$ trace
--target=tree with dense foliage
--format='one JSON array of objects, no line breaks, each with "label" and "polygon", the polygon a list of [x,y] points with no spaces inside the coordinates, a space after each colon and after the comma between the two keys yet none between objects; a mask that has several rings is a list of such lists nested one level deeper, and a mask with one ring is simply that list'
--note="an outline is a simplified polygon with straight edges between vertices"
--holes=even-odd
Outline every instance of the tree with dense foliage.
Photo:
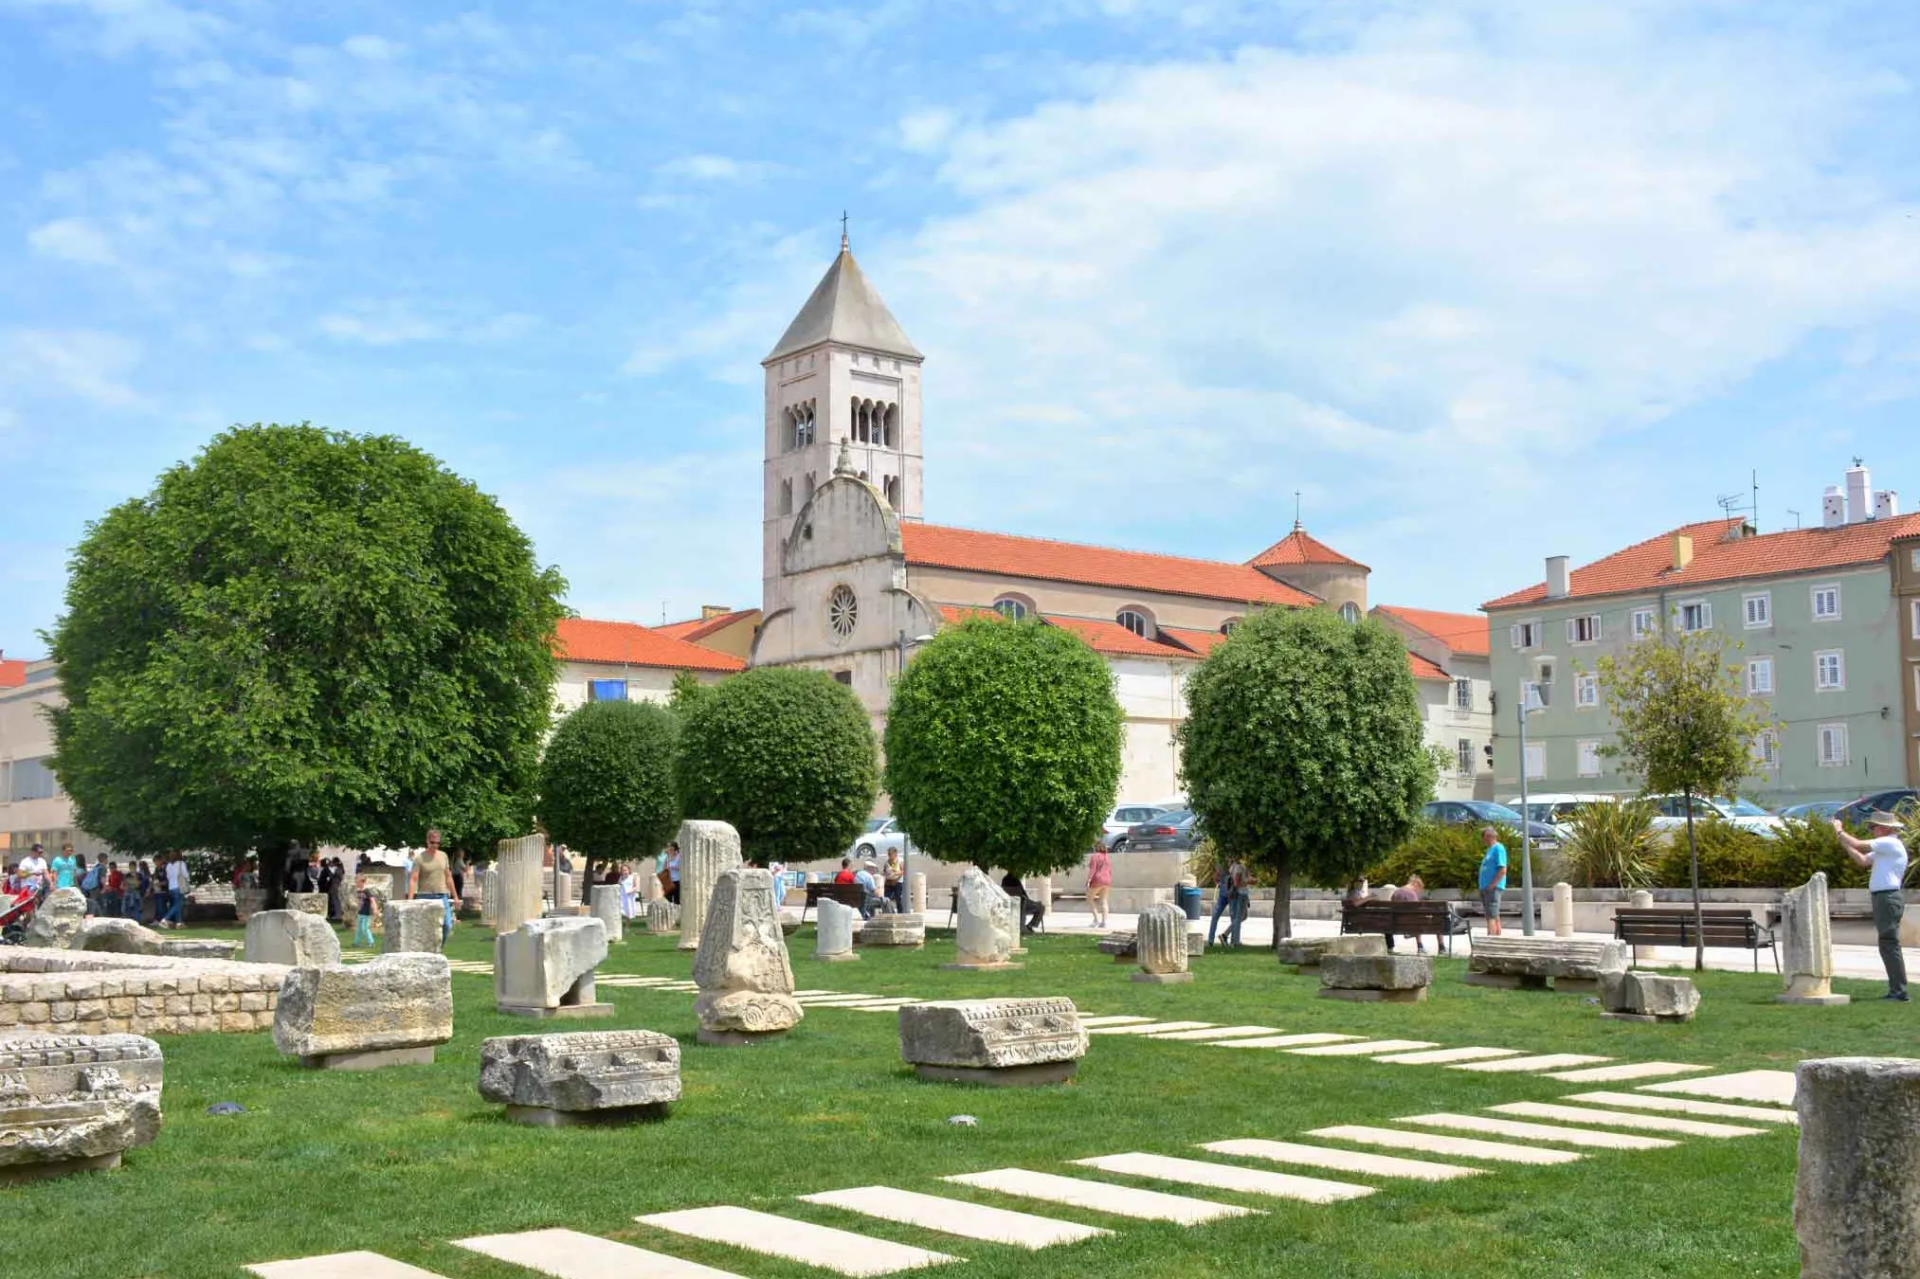
[{"label": "tree with dense foliage", "polygon": [[1403,643],[1395,633],[1369,618],[1349,624],[1327,609],[1268,609],[1249,615],[1204,659],[1186,682],[1187,718],[1178,731],[1183,783],[1208,836],[1225,851],[1272,868],[1276,880],[1275,945],[1290,933],[1290,891],[1295,874],[1328,887],[1344,882],[1400,845],[1411,834],[1435,783],[1435,762],[1425,745],[1419,701]]},{"label": "tree with dense foliage", "polygon": [[49,638],[66,701],[51,713],[55,770],[83,828],[129,854],[196,849],[260,856],[262,879],[277,899],[285,850],[292,844],[417,845],[430,825],[441,828],[449,846],[477,849],[530,828],[541,741],[549,722],[556,665],[551,646],[564,584],[495,501],[402,439],[259,424],[219,434],[196,459],[163,472],[151,493],[118,506],[91,525],[71,560],[65,612]]},{"label": "tree with dense foliage", "polygon": [[678,771],[682,810],[689,819],[724,820],[739,830],[745,855],[760,863],[809,861],[840,855],[863,829],[878,793],[877,747],[869,715],[853,691],[822,671],[764,666],[736,675],[690,699],[682,717]]},{"label": "tree with dense foliage", "polygon": [[566,715],[546,746],[541,769],[539,817],[550,838],[584,856],[583,872],[591,884],[593,863],[646,859],[648,864],[672,836],[680,819],[675,767],[679,719],[670,709],[652,702],[616,701],[588,702]]},{"label": "tree with dense foliage", "polygon": [[1626,771],[1642,780],[1642,794],[1679,794],[1685,797],[1691,885],[1696,921],[1696,970],[1704,969],[1698,844],[1693,811],[1693,798],[1731,795],[1755,767],[1755,745],[1772,726],[1761,710],[1744,692],[1742,668],[1730,661],[1726,639],[1711,631],[1683,632],[1664,630],[1629,647],[1624,656],[1602,655],[1597,664],[1598,680],[1618,736],[1603,752],[1622,761]]},{"label": "tree with dense foliage", "polygon": [[1118,787],[1124,719],[1108,664],[1075,634],[1046,623],[979,617],[945,629],[920,651],[894,688],[885,735],[886,784],[897,820],[918,847],[943,862],[972,862],[1026,876],[1046,875],[1078,863],[1099,836]]},{"label": "tree with dense foliage", "polygon": [[703,684],[697,676],[690,671],[683,670],[675,673],[672,679],[668,706],[676,715],[684,717],[691,712],[692,708],[711,692],[710,686]]}]

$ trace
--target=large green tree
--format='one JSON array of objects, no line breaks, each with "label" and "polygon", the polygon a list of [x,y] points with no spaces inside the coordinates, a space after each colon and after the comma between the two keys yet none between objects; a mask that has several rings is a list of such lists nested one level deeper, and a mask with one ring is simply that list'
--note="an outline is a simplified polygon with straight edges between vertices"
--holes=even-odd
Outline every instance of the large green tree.
[{"label": "large green tree", "polygon": [[428,826],[440,826],[450,845],[475,849],[530,828],[540,744],[549,721],[556,666],[551,647],[564,581],[536,563],[530,543],[492,499],[400,438],[332,433],[309,426],[254,425],[219,434],[196,459],[163,472],[151,493],[116,507],[92,524],[72,557],[65,612],[49,638],[67,703],[52,713],[56,771],[83,828],[130,853],[204,848],[235,856],[255,849],[273,892],[290,842],[416,845]]},{"label": "large green tree", "polygon": [[840,854],[862,830],[878,791],[877,749],[869,714],[852,691],[822,671],[762,666],[734,676],[701,695],[683,699],[678,772],[683,813],[690,819],[725,820],[739,830],[745,854],[761,864],[816,860]]},{"label": "large green tree", "polygon": [[1598,682],[1616,726],[1616,741],[1603,749],[1642,781],[1643,794],[1682,794],[1685,798],[1691,886],[1696,926],[1696,970],[1704,969],[1699,857],[1693,814],[1694,797],[1730,795],[1754,769],[1756,741],[1772,727],[1769,720],[1743,690],[1743,668],[1730,659],[1727,639],[1711,631],[1686,632],[1664,629],[1617,656],[1602,656],[1597,663]]},{"label": "large green tree", "polygon": [[1421,712],[1403,644],[1396,634],[1368,618],[1351,625],[1326,609],[1268,609],[1249,615],[1213,650],[1186,681],[1188,716],[1179,730],[1182,781],[1208,835],[1222,849],[1273,869],[1276,879],[1275,944],[1290,933],[1290,889],[1296,874],[1315,884],[1335,885],[1357,874],[1401,843],[1410,834],[1435,783],[1435,763],[1424,745]]},{"label": "large green tree", "polygon": [[1076,635],[1040,622],[977,618],[944,630],[919,653],[894,687],[885,736],[885,780],[896,818],[918,846],[940,860],[998,867],[1022,876],[1049,874],[1084,857],[1100,833],[1119,781],[1123,719],[1107,663]]},{"label": "large green tree", "polygon": [[546,748],[541,769],[539,816],[550,838],[579,852],[586,859],[582,869],[591,884],[593,863],[647,858],[649,874],[653,857],[668,841],[680,820],[675,761],[679,721],[674,713],[660,704],[624,701],[587,702],[561,720]]}]

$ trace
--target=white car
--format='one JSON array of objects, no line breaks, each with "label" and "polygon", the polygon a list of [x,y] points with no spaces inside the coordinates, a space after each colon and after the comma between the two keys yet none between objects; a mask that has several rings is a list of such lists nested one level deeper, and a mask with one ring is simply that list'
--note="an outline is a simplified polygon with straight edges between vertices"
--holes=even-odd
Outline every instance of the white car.
[{"label": "white car", "polygon": [[887,853],[892,850],[899,850],[904,858],[910,851],[908,837],[893,817],[869,818],[864,831],[846,853],[856,864],[867,859],[872,859],[884,865]]},{"label": "white car", "polygon": [[1169,810],[1165,806],[1142,804],[1129,804],[1115,807],[1107,816],[1103,824],[1102,842],[1111,853],[1124,851],[1126,844],[1125,835],[1129,828],[1138,823],[1147,821],[1161,813]]},{"label": "white car", "polygon": [[[1603,794],[1545,793],[1528,795],[1524,813],[1531,820],[1549,824],[1561,833],[1563,839],[1570,834],[1569,821],[1581,806],[1596,803],[1617,803],[1619,799],[1617,795]],[[1506,801],[1507,807],[1521,812],[1522,807],[1517,794]]]},{"label": "white car", "polygon": [[[1693,800],[1696,822],[1715,814],[1736,826],[1768,838],[1774,838],[1783,827],[1782,819],[1751,801],[1743,798],[1707,797],[1695,796]],[[1670,832],[1685,827],[1686,801],[1682,795],[1649,796],[1656,807],[1657,815],[1652,819],[1651,829],[1661,832]]]}]

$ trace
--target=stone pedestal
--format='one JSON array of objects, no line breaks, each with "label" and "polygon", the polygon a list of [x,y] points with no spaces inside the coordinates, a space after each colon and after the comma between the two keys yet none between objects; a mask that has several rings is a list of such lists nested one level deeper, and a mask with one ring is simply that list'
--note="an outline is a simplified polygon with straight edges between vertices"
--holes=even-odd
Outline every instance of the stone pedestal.
[{"label": "stone pedestal", "polygon": [[913,872],[908,876],[909,894],[910,912],[924,916],[927,909],[927,878],[924,872]]},{"label": "stone pedestal", "polygon": [[622,893],[618,884],[596,884],[591,887],[591,914],[603,923],[609,944],[622,942],[624,938],[624,917],[622,911]]},{"label": "stone pedestal", "polygon": [[323,893],[287,893],[286,897],[287,909],[317,916],[324,920],[328,911],[328,895]]},{"label": "stone pedestal", "polygon": [[866,920],[855,939],[856,945],[862,948],[919,948],[925,945],[926,927],[924,914],[914,913],[883,913]]},{"label": "stone pedestal", "polygon": [[409,953],[380,956],[364,964],[297,968],[287,972],[278,995],[273,1032],[276,1048],[283,1054],[298,1057],[303,1065],[331,1069],[368,1069],[387,1065],[432,1062],[435,1046],[448,1041],[452,1034],[451,970],[444,955]]},{"label": "stone pedestal", "polygon": [[898,1013],[902,1056],[922,1079],[976,1083],[994,1086],[1025,1086],[1060,1082],[1072,1076],[1089,1045],[1072,1000],[1063,997],[936,1002],[900,1008]]},{"label": "stone pedestal", "polygon": [[1817,1005],[1844,1005],[1851,997],[1831,992],[1833,969],[1828,887],[1824,872],[1816,872],[1806,885],[1784,892],[1781,903],[1781,923],[1776,935],[1785,989],[1776,999],[1781,1003]]},{"label": "stone pedestal", "polygon": [[1575,932],[1573,919],[1573,891],[1570,884],[1562,882],[1553,886],[1553,930],[1556,937],[1568,938],[1573,936]]},{"label": "stone pedestal", "polygon": [[1139,913],[1136,934],[1136,953],[1140,971],[1132,975],[1134,981],[1158,984],[1174,984],[1192,982],[1193,976],[1188,965],[1187,936],[1188,923],[1183,911],[1169,903],[1158,903]]},{"label": "stone pedestal", "polygon": [[[680,939],[677,949],[694,950],[700,948],[706,912],[713,888],[721,874],[743,864],[739,834],[730,824],[721,821],[691,820],[682,823],[678,837],[681,854],[680,871]],[[769,879],[768,896],[771,901],[771,884]]]},{"label": "stone pedestal", "polygon": [[482,923],[490,926],[494,923],[499,894],[499,872],[495,866],[489,865],[480,872],[480,885],[481,897],[480,906]]},{"label": "stone pedestal", "polygon": [[1014,900],[977,867],[969,867],[958,882],[957,962],[942,967],[959,970],[993,970],[1021,967],[1008,959],[1017,943],[1017,914]]},{"label": "stone pedestal", "polygon": [[1690,979],[1676,976],[1661,976],[1631,971],[1603,973],[1598,982],[1604,1019],[1643,1022],[1685,1022],[1693,1020],[1700,1005],[1700,995]]},{"label": "stone pedestal", "polygon": [[118,1166],[124,1151],[153,1142],[161,1128],[162,1053],[152,1040],[132,1035],[30,1035],[0,1038],[0,1185]]},{"label": "stone pedestal", "polygon": [[595,969],[608,955],[605,928],[597,918],[574,916],[528,920],[512,933],[496,936],[494,969],[496,1006],[502,1013],[539,1018],[604,1016],[613,1013],[613,1005],[596,1000]]},{"label": "stone pedestal", "polygon": [[644,917],[647,930],[651,933],[661,935],[679,933],[680,910],[677,905],[662,898],[657,898],[647,903]]},{"label": "stone pedestal", "polygon": [[523,838],[500,841],[497,846],[498,900],[493,911],[492,925],[497,934],[511,933],[524,923],[541,916],[542,874],[546,843],[544,836],[532,835]]},{"label": "stone pedestal", "polygon": [[681,1096],[679,1044],[671,1036],[638,1029],[597,1032],[488,1038],[482,1045],[479,1091],[486,1100],[505,1105],[509,1121],[535,1126],[552,1127],[630,1123],[665,1118],[669,1104]]},{"label": "stone pedestal", "polygon": [[388,901],[384,910],[383,953],[440,953],[443,947],[443,935],[446,918],[446,903],[436,900]]},{"label": "stone pedestal", "polygon": [[293,967],[323,967],[340,963],[341,948],[338,937],[326,921],[305,913],[287,910],[259,911],[248,919],[246,928],[244,957],[247,962],[281,964]]},{"label": "stone pedestal", "polygon": [[1323,956],[1320,967],[1322,997],[1361,1002],[1422,1002],[1427,999],[1433,971],[1431,957],[1416,954],[1346,955],[1330,954]]},{"label": "stone pedestal", "polygon": [[1464,984],[1503,989],[1531,989],[1581,993],[1597,991],[1603,975],[1626,971],[1628,958],[1626,945],[1620,941],[1516,935],[1483,937],[1475,942]]},{"label": "stone pedestal", "polygon": [[695,1003],[700,1043],[735,1045],[753,1043],[784,1033],[802,1019],[804,1011],[794,998],[791,965],[779,925],[770,871],[755,869],[724,870],[713,884],[692,975],[699,990]]},{"label": "stone pedestal", "polygon": [[1903,1279],[1920,1274],[1920,1061],[1896,1058],[1835,1058],[1803,1061],[1796,1070],[1796,1106],[1800,1127],[1794,1218],[1803,1279]]},{"label": "stone pedestal", "polygon": [[573,876],[567,872],[542,874],[546,881],[545,888],[552,893],[552,910],[559,914],[574,914],[575,899],[573,895]]},{"label": "stone pedestal", "polygon": [[860,956],[853,950],[853,930],[859,914],[854,909],[832,900],[822,899],[817,905],[817,925],[815,959],[831,962],[859,960]]}]

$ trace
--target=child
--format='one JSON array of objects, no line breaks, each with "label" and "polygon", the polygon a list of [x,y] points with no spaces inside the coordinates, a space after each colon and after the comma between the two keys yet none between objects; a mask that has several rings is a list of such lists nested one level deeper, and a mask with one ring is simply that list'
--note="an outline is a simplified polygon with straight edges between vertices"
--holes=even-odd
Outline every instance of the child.
[{"label": "child", "polygon": [[355,887],[360,899],[359,903],[354,940],[355,946],[363,942],[369,949],[375,945],[372,929],[373,903],[373,895],[368,891],[365,877],[357,877]]}]

